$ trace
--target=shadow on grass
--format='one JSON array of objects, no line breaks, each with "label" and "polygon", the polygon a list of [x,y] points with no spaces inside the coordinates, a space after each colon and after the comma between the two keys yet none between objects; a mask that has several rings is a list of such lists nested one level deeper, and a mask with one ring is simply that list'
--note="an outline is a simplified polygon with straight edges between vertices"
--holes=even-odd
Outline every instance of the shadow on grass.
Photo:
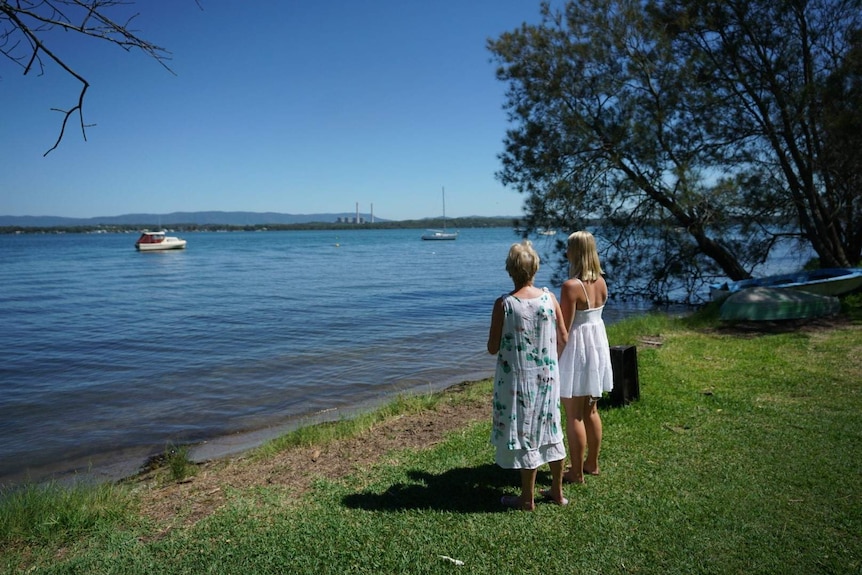
[{"label": "shadow on grass", "polygon": [[[407,471],[409,482],[392,484],[384,493],[361,492],[345,496],[342,501],[345,506],[367,510],[394,511],[414,509],[429,509],[470,513],[483,512],[503,512],[507,510],[500,503],[501,496],[507,494],[515,494],[519,492],[520,481],[518,471],[503,469],[493,464],[485,464],[475,467],[455,468],[437,475],[422,471]],[[550,479],[540,471],[538,480]],[[541,483],[537,483],[537,490]]]}]

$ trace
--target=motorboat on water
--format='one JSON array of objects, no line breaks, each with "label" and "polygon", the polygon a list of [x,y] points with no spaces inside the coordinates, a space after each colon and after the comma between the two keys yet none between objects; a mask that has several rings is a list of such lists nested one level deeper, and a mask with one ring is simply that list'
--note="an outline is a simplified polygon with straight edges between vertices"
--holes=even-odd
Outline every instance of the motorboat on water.
[{"label": "motorboat on water", "polygon": [[187,241],[183,239],[166,235],[166,230],[158,231],[152,231],[143,230],[141,235],[135,243],[136,249],[140,251],[160,251],[178,249],[185,249]]}]

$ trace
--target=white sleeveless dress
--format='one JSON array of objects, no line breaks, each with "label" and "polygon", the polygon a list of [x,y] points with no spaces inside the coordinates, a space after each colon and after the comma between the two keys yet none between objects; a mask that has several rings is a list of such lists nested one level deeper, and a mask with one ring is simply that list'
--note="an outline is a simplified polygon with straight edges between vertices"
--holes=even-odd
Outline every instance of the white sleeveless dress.
[{"label": "white sleeveless dress", "polygon": [[576,310],[574,319],[570,328],[568,342],[559,359],[560,383],[560,397],[565,398],[589,396],[595,398],[600,398],[602,394],[611,391],[613,387],[613,377],[608,339],[602,316],[604,305],[593,309],[582,281],[578,280],[584,290],[588,306],[588,310]]}]

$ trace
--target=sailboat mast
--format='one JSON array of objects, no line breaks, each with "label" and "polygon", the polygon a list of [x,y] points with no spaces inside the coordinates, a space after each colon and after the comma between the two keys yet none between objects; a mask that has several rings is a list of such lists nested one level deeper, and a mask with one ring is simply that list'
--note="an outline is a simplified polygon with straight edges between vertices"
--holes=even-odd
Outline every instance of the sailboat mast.
[{"label": "sailboat mast", "polygon": [[445,232],[446,226],[446,220],[445,199],[445,187],[442,187],[443,213],[443,228]]}]

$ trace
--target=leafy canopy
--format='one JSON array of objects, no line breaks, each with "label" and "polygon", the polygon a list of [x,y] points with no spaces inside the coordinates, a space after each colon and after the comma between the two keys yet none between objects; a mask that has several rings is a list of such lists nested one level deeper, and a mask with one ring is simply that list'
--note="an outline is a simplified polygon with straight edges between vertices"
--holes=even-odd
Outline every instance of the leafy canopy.
[{"label": "leafy canopy", "polygon": [[812,247],[825,266],[847,266],[859,261],[862,250],[862,193],[859,186],[859,131],[845,128],[860,122],[860,34],[860,0],[720,0],[673,0],[644,2],[636,0],[582,0],[554,9],[544,2],[540,25],[525,25],[488,42],[498,64],[497,77],[508,85],[505,107],[510,121],[498,179],[526,195],[527,230],[548,227],[572,230],[594,224],[604,243],[608,272],[616,294],[662,301],[698,299],[705,285],[721,277],[741,279],[766,260],[779,241],[790,238]]}]

